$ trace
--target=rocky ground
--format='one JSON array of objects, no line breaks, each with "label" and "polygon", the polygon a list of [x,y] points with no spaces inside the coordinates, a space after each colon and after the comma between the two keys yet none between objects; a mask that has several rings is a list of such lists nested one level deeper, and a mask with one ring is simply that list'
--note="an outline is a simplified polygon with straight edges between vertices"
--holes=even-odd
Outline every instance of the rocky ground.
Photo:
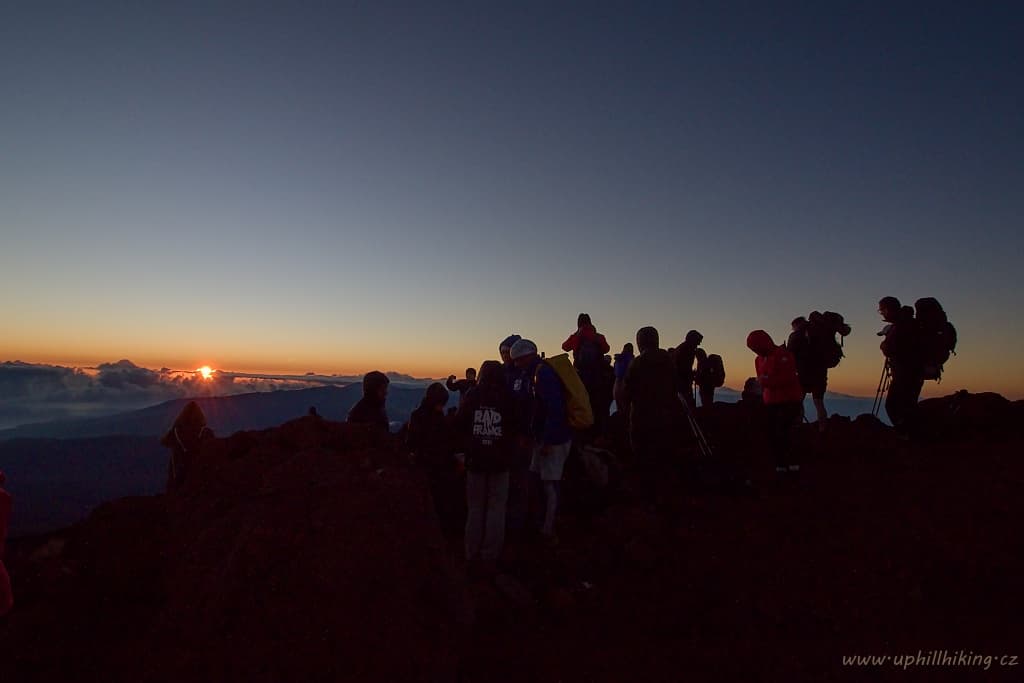
[{"label": "rocky ground", "polygon": [[616,681],[710,679],[797,680],[1019,680],[1024,665],[950,668],[843,667],[842,655],[898,655],[938,649],[1024,657],[1022,608],[1024,471],[1021,406],[984,393],[922,403],[932,437],[924,443],[905,443],[875,421],[832,419],[824,436],[805,425],[798,437],[805,464],[798,482],[777,483],[757,438],[755,419],[737,407],[720,404],[701,418],[724,470],[740,478],[686,472],[664,482],[656,501],[635,494],[628,457],[608,496],[569,483],[558,547],[512,542],[496,580],[468,581],[458,558],[459,538],[441,533],[425,483],[399,453],[346,426],[313,418],[209,442],[201,475],[175,495],[117,500],[100,508],[83,524],[60,533],[10,544],[7,559],[16,591],[17,609],[0,624],[0,680],[233,680]]}]

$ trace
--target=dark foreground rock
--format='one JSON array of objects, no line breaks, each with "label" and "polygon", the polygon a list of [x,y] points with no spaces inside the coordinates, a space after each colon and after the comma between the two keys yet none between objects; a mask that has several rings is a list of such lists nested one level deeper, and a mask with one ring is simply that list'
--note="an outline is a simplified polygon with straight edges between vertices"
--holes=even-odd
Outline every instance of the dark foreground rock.
[{"label": "dark foreground rock", "polygon": [[[459,538],[442,538],[424,480],[398,455],[341,426],[311,418],[211,442],[199,477],[179,494],[116,501],[97,510],[86,523],[60,534],[15,544],[8,552],[18,606],[0,629],[0,680],[182,681],[187,680],[671,681],[678,680],[1018,680],[1022,667],[999,666],[998,656],[1024,656],[1023,544],[1024,460],[1018,421],[991,420],[982,403],[1008,415],[1020,407],[984,395],[952,397],[924,408],[931,416],[970,415],[950,438],[906,444],[875,420],[832,418],[824,436],[808,425],[797,434],[804,465],[799,479],[778,483],[756,432],[757,416],[721,403],[700,416],[725,471],[742,472],[754,486],[716,486],[712,494],[692,484],[684,467],[651,501],[634,495],[628,458],[624,456],[616,492],[595,503],[578,484],[568,483],[558,546],[510,542],[497,579],[468,582],[458,567]],[[933,650],[962,651],[997,658],[979,666],[843,666],[843,656],[916,654]]]}]

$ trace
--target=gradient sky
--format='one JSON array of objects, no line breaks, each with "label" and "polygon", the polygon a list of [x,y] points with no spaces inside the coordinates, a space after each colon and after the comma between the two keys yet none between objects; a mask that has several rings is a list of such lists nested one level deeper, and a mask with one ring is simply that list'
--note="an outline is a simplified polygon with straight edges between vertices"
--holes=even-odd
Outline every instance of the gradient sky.
[{"label": "gradient sky", "polygon": [[960,388],[1024,397],[1020,268],[1024,206],[1024,6],[1020,3],[786,3],[783,11],[763,3],[512,4],[500,10],[483,4],[35,2],[5,4],[0,25],[0,359],[85,364],[128,358],[143,366],[189,368],[205,364],[237,371],[349,373],[381,368],[439,377],[496,355],[496,342],[514,330],[553,352],[586,310],[617,349],[642,325],[655,324],[669,346],[697,327],[710,351],[723,354],[732,387],[753,371],[745,333],[761,326],[781,340],[792,317],[816,308],[841,311],[854,328],[844,364],[830,376],[832,390],[873,394],[880,369],[876,304],[882,295],[939,297],[960,332],[961,346],[936,394]]}]

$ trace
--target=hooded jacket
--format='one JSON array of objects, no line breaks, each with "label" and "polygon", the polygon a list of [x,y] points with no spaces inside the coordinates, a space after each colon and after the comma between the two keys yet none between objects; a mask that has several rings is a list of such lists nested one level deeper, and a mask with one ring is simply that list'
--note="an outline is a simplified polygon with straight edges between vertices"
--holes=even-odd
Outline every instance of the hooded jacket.
[{"label": "hooded jacket", "polygon": [[535,378],[530,387],[532,401],[530,405],[531,417],[531,431],[538,444],[547,445],[560,445],[572,440],[572,432],[567,422],[565,393],[561,382],[554,370],[537,356],[523,374],[527,378]]},{"label": "hooded jacket", "polygon": [[468,394],[459,408],[456,418],[456,428],[462,437],[466,456],[466,469],[470,472],[488,473],[508,471],[515,445],[514,439],[517,433],[517,409],[513,395],[505,380],[504,368],[496,361],[486,361],[481,369],[480,380]]},{"label": "hooded jacket", "polygon": [[804,394],[798,375],[794,355],[784,346],[777,346],[768,333],[762,330],[755,330],[748,335],[747,342],[748,348],[757,354],[755,361],[755,367],[762,390],[762,400],[765,405],[772,405],[803,401]]},{"label": "hooded jacket", "polygon": [[574,364],[578,364],[580,360],[580,352],[583,347],[587,345],[592,345],[596,353],[594,355],[598,358],[606,354],[610,351],[610,347],[604,335],[597,332],[595,327],[591,324],[585,324],[567,338],[562,346],[562,350],[568,352],[572,352],[573,356]]}]

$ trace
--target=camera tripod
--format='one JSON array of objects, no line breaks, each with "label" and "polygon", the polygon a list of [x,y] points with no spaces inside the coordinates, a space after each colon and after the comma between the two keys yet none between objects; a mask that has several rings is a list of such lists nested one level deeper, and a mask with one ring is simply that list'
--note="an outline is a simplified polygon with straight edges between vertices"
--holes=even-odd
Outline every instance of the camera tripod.
[{"label": "camera tripod", "polygon": [[872,415],[878,418],[878,414],[883,406],[885,397],[891,384],[892,376],[892,370],[888,359],[886,359],[876,393],[872,408]]}]

